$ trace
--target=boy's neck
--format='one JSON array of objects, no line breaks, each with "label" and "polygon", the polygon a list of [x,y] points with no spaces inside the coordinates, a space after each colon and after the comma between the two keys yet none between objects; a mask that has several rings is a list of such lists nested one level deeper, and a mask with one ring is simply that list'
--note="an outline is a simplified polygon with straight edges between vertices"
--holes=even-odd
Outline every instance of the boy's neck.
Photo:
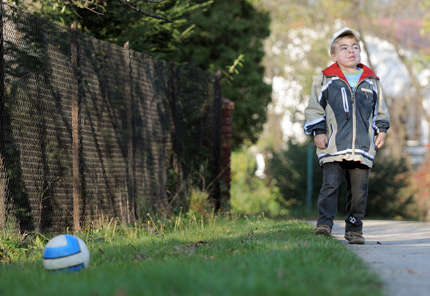
[{"label": "boy's neck", "polygon": [[342,72],[351,74],[355,74],[361,71],[361,69],[357,67],[359,66],[351,67],[346,67],[342,65],[338,64],[340,69],[341,69]]}]

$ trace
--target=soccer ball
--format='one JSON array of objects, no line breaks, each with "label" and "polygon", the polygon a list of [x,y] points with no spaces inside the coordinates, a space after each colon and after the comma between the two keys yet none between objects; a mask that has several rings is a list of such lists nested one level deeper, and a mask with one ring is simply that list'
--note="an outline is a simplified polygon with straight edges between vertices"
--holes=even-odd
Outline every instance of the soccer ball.
[{"label": "soccer ball", "polygon": [[89,251],[84,241],[73,235],[63,234],[54,237],[49,241],[45,247],[43,255],[43,264],[46,269],[53,271],[77,271],[84,268],[88,268],[90,257]]}]

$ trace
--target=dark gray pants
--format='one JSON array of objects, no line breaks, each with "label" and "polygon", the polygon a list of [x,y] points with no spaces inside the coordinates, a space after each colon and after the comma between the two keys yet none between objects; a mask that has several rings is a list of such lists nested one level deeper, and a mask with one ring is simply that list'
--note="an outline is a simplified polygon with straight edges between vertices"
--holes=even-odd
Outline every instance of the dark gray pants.
[{"label": "dark gray pants", "polygon": [[343,177],[344,172],[347,186],[346,207],[347,214],[345,219],[346,225],[345,230],[356,231],[362,231],[362,220],[364,216],[366,208],[368,192],[368,183],[370,168],[357,162],[344,162],[339,162],[327,163],[323,165],[323,181],[318,200],[319,217],[317,223],[333,226],[333,220],[337,212],[338,199],[339,189],[341,185]]}]

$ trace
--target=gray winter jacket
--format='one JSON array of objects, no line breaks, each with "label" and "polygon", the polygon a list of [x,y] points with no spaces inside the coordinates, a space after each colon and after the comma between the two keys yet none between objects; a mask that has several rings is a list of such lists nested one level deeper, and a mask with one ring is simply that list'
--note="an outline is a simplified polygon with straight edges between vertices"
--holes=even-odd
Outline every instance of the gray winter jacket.
[{"label": "gray winter jacket", "polygon": [[317,153],[320,165],[328,162],[341,161],[358,161],[372,168],[376,150],[374,141],[378,132],[386,132],[389,128],[389,114],[382,93],[379,79],[370,68],[362,64],[357,65],[364,70],[357,86],[353,92],[338,64],[335,63],[323,71],[314,81],[308,105],[305,111],[305,123],[304,128],[307,135],[315,135],[325,133],[328,139],[327,149],[322,150],[317,147]]}]

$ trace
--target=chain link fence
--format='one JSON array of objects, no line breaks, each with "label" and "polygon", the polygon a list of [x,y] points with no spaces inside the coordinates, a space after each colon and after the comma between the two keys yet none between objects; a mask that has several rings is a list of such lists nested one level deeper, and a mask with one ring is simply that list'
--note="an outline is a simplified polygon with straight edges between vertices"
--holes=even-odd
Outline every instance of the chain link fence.
[{"label": "chain link fence", "polygon": [[220,150],[221,92],[218,76],[194,69],[159,60],[132,50],[95,39],[72,29],[68,29],[21,11],[4,3],[1,7],[1,33],[0,64],[1,68],[0,135],[0,229],[11,228],[26,231],[60,232],[69,229],[76,230],[100,218],[118,218],[127,223],[133,223],[148,213],[169,213],[182,207],[186,208],[191,187],[196,186],[209,192],[214,200],[219,200],[219,185],[216,178],[219,174]]}]

